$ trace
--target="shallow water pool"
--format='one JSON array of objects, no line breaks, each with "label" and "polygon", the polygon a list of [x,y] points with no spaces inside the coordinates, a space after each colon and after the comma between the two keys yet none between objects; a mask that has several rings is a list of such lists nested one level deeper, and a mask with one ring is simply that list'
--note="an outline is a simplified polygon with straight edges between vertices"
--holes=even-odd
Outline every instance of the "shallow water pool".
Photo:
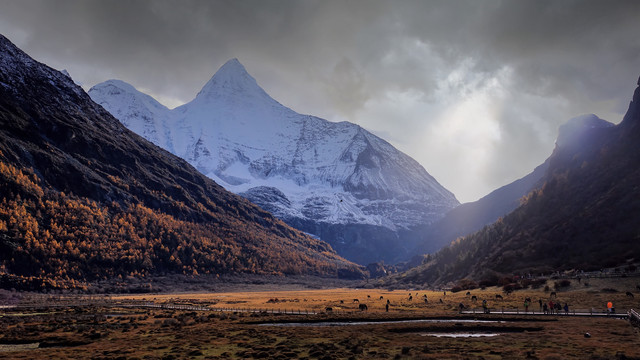
[{"label": "shallow water pool", "polygon": [[425,336],[442,337],[460,338],[473,337],[491,337],[501,335],[498,333],[461,333],[458,332],[454,333],[421,333],[418,335],[425,337]]},{"label": "shallow water pool", "polygon": [[377,321],[338,321],[316,322],[301,322],[263,323],[258,325],[261,326],[297,327],[320,327],[343,326],[377,325],[392,324],[404,324],[427,323],[501,323],[504,321],[488,320],[462,319],[415,319],[411,320],[399,320]]}]

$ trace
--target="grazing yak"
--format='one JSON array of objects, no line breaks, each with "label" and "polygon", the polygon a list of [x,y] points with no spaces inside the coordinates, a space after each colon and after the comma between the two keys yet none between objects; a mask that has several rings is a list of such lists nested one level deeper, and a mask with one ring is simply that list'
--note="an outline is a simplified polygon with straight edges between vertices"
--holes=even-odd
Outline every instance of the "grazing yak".
[{"label": "grazing yak", "polygon": [[368,306],[365,304],[359,304],[359,310],[362,311],[366,311],[368,310]]}]

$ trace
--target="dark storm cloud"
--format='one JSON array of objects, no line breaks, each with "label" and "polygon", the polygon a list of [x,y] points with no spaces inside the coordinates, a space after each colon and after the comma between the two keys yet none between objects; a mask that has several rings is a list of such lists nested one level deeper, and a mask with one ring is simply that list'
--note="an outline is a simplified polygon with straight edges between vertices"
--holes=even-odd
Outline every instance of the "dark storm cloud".
[{"label": "dark storm cloud", "polygon": [[[576,115],[593,112],[610,121],[618,122],[626,108],[640,70],[640,1],[547,0],[337,1],[188,1],[0,0],[0,31],[37,59],[60,69],[65,68],[86,87],[111,78],[122,79],[172,105],[190,100],[226,60],[237,57],[273,97],[295,110],[337,120],[351,120],[387,138],[417,160],[463,200],[473,199],[530,171],[550,153],[558,125]],[[492,137],[479,149],[458,139],[445,145],[433,129],[444,129],[467,140],[486,133]],[[459,176],[474,159],[471,150],[483,150],[483,161],[471,176]],[[449,125],[451,113],[467,117]],[[483,109],[484,116],[473,117],[472,109]],[[468,110],[455,112],[457,104],[467,104]],[[450,148],[431,149],[429,144],[445,146]]]},{"label": "dark storm cloud", "polygon": [[36,49],[41,53],[51,53],[71,64],[81,61],[92,64],[96,68],[112,74],[137,81],[140,85],[152,88],[172,88],[171,84],[179,84],[186,80],[188,89],[176,89],[178,96],[186,100],[197,92],[196,86],[202,85],[223,62],[236,55],[234,53],[252,49],[266,49],[273,53],[283,49],[284,44],[272,40],[285,37],[292,32],[287,29],[290,12],[281,2],[258,1],[250,2],[221,1],[215,2],[189,1],[32,1],[8,1],[3,21],[11,22],[18,27],[23,23],[27,34],[24,47]]},{"label": "dark storm cloud", "polygon": [[[633,74],[629,74],[629,70],[640,72],[640,39],[637,35],[640,28],[640,1],[586,1],[524,0],[520,1],[466,1],[438,2],[435,7],[432,2],[415,2],[422,9],[417,11],[415,7],[406,10],[426,15],[422,17],[412,16],[407,12],[400,16],[407,20],[404,33],[423,39],[426,43],[430,43],[453,62],[472,57],[477,61],[476,72],[493,72],[505,65],[513,67],[523,90],[542,94],[557,93],[565,94],[578,92],[590,98],[617,97],[623,95],[620,85]],[[571,94],[577,98],[583,95]]]},{"label": "dark storm cloud", "polygon": [[[416,38],[433,49],[434,56],[441,58],[445,73],[453,70],[461,63],[471,64],[470,73],[491,80],[506,67],[511,70],[511,82],[505,108],[496,119],[502,132],[501,140],[491,149],[493,161],[488,162],[481,177],[494,186],[514,179],[514,174],[523,175],[550,153],[558,125],[571,117],[584,113],[593,112],[617,123],[626,109],[635,84],[634,80],[640,73],[640,4],[636,1],[475,1],[467,1],[416,2],[411,6],[398,8],[398,18],[403,19],[401,33],[406,37]],[[480,80],[476,85],[479,89],[486,84]]]}]

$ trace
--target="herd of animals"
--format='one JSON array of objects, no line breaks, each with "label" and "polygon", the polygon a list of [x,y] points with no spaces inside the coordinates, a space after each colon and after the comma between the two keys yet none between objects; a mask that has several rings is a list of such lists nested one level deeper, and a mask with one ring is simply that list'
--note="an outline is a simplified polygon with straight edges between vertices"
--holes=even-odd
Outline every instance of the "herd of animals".
[{"label": "herd of animals", "polygon": [[[559,311],[563,310],[559,302],[553,303],[552,301],[548,304],[541,299],[538,300],[540,310],[547,314],[547,307],[552,314],[554,310]],[[355,298],[352,301],[353,304],[358,304],[358,309],[361,311],[367,311],[369,307],[366,303],[361,303],[359,299]],[[469,298],[471,302],[475,303],[479,300],[477,296],[468,291],[466,294]],[[409,301],[413,301],[414,297],[418,298],[420,293],[416,292],[415,294],[409,292],[407,299]],[[525,311],[532,303],[531,298],[527,297],[524,300]],[[549,299],[557,299],[557,292],[554,291],[549,293]],[[495,300],[499,300],[504,301],[504,297],[499,294],[495,294]],[[429,303],[427,295],[423,293],[422,298],[425,304]],[[634,294],[628,290],[625,295],[630,298],[634,298]],[[389,298],[386,301],[386,311],[388,311],[391,304]],[[460,302],[459,307],[461,311],[467,308],[467,306]],[[324,312],[333,312],[333,307],[326,307]],[[487,305],[486,298],[483,302],[483,308],[487,309]],[[378,300],[384,300],[384,296],[380,296]],[[439,298],[439,303],[444,303],[443,299]],[[566,312],[568,311],[566,302],[564,308]],[[370,300],[371,296],[367,294],[367,299]],[[446,298],[446,290],[442,293]],[[340,304],[344,304],[344,300],[340,300]],[[637,285],[637,289],[640,290],[640,285]],[[509,295],[511,291],[506,294]]]}]

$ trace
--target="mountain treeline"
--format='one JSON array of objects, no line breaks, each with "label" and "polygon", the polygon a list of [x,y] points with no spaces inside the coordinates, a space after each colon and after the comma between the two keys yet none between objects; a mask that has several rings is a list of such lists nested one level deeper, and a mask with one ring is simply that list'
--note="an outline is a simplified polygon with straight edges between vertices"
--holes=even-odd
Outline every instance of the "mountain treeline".
[{"label": "mountain treeline", "polygon": [[[325,261],[336,257],[328,246],[323,250],[311,242],[298,244],[288,241],[270,244],[268,232],[245,228],[246,224],[233,221],[215,226],[184,221],[144,206],[140,203],[123,206],[115,202],[105,205],[83,198],[41,187],[38,177],[29,171],[23,171],[0,161],[0,183],[3,190],[0,196],[0,271],[3,285],[25,289],[84,287],[83,282],[96,280],[121,279],[128,276],[143,277],[155,274],[177,273],[190,275],[235,273],[290,274],[314,273],[318,275],[336,274],[336,265]],[[295,245],[314,247],[325,254],[326,258],[289,250]]]}]

